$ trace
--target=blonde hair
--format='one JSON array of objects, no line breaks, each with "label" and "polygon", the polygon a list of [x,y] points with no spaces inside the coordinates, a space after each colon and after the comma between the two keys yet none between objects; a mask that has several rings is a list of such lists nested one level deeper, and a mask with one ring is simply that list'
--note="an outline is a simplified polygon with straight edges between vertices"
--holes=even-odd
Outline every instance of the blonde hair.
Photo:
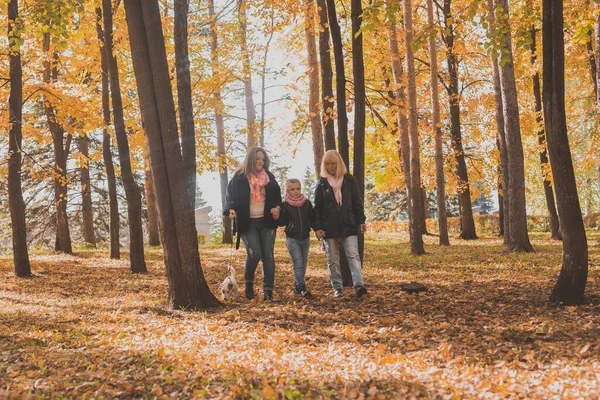
[{"label": "blonde hair", "polygon": [[343,176],[347,173],[347,168],[339,152],[335,150],[328,150],[324,155],[321,162],[320,173],[321,177],[329,176],[326,167],[326,162],[331,160],[335,160],[337,165],[335,178],[339,178]]},{"label": "blonde hair", "polygon": [[262,152],[265,158],[264,163],[264,170],[269,171],[270,164],[270,160],[264,148],[260,147],[251,147],[248,151],[244,160],[240,166],[238,170],[240,173],[248,177],[254,173],[257,159],[258,152]]}]

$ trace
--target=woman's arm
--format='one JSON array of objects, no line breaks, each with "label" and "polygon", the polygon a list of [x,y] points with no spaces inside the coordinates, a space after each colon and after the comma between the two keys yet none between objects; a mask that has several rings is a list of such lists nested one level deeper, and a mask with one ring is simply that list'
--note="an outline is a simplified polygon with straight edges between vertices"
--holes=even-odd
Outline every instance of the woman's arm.
[{"label": "woman's arm", "polygon": [[226,192],[225,207],[224,205],[223,214],[225,216],[230,216],[230,210],[233,210],[237,212],[237,199],[235,187],[234,183],[235,175],[234,175],[228,184]]}]

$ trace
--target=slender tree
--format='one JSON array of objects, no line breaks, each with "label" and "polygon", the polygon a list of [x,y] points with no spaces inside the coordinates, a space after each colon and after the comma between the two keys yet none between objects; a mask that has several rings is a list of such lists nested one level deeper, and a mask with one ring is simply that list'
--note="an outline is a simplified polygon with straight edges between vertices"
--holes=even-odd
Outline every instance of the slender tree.
[{"label": "slender tree", "polygon": [[186,186],[188,169],[183,168],[183,160],[177,126],[174,102],[170,80],[160,13],[157,0],[124,0],[134,70],[137,84],[141,112],[144,122],[152,174],[160,220],[159,227],[169,287],[169,302],[173,308],[184,308],[201,309],[218,305],[218,301],[210,291],[201,269],[193,209],[187,199],[188,190]]},{"label": "slender tree", "polygon": [[364,197],[365,179],[365,166],[364,161],[366,113],[365,70],[363,57],[363,35],[361,31],[362,15],[362,0],[351,0],[351,7],[352,33],[352,58],[354,85],[354,159],[353,174],[357,181],[361,196]]},{"label": "slender tree", "polygon": [[266,109],[266,89],[267,71],[268,55],[270,48],[271,43],[274,36],[275,31],[274,26],[275,11],[273,7],[271,7],[270,14],[270,27],[268,37],[265,44],[262,63],[261,84],[261,107],[260,130],[260,146],[264,148],[265,146],[265,125],[266,119],[265,115]]},{"label": "slender tree", "polygon": [[148,222],[148,242],[149,246],[159,246],[160,242],[158,224],[158,212],[156,208],[156,198],[150,168],[150,163],[146,154],[144,161],[145,169],[144,173],[145,181],[145,186],[144,184],[147,210]]},{"label": "slender tree", "polygon": [[84,136],[78,137],[76,141],[77,146],[82,156],[80,168],[80,178],[82,198],[82,207],[83,233],[85,244],[92,247],[96,247],[96,241],[94,227],[92,196],[91,195],[91,186],[89,166],[89,137],[85,134]]},{"label": "slender tree", "polygon": [[327,6],[325,0],[316,0],[319,22],[319,50],[321,81],[322,123],[324,128],[324,134],[325,150],[336,150],[334,122],[333,115],[334,100],[333,89],[333,72],[331,64],[329,37],[330,37],[327,13]]},{"label": "slender tree", "polygon": [[256,127],[255,129],[256,115],[252,85],[252,77],[250,57],[247,41],[247,14],[246,10],[248,6],[247,0],[237,0],[238,17],[240,26],[240,41],[242,56],[242,73],[244,85],[244,90],[246,103],[247,125],[247,147],[249,148],[256,145]]},{"label": "slender tree", "polygon": [[[596,19],[594,27],[594,34],[595,44],[594,48],[595,52],[595,59],[600,61],[600,5],[596,4],[596,8],[597,10]],[[595,88],[600,87],[600,70],[598,67],[596,70],[596,81]],[[600,114],[600,90],[596,90],[596,101],[598,109],[598,114]],[[600,176],[600,166],[598,172]],[[599,181],[600,184],[600,177]]]},{"label": "slender tree", "polygon": [[127,202],[128,220],[130,239],[130,269],[132,273],[147,273],[144,255],[144,249],[143,232],[141,216],[141,191],[135,180],[131,167],[129,145],[124,121],[117,60],[113,52],[112,0],[102,0],[104,25],[104,38],[105,50],[109,73],[109,80],[113,114],[113,119],[124,189]]},{"label": "slender tree", "polygon": [[23,84],[21,60],[20,56],[19,31],[17,24],[19,16],[19,5],[18,0],[11,0],[8,4],[8,37],[10,53],[10,70],[9,74],[10,82],[9,109],[8,188],[9,207],[10,211],[13,252],[14,269],[16,277],[31,277],[31,270],[27,245],[27,236],[25,214],[25,204],[23,198],[21,183],[21,167],[22,157],[21,153],[22,141],[22,118]]},{"label": "slender tree", "polygon": [[578,304],[583,301],[588,272],[588,245],[580,205],[570,149],[566,120],[565,103],[564,70],[564,34],[563,5],[562,0],[543,0],[543,81],[544,123],[554,182],[563,243],[563,265],[556,284],[550,297],[553,303]]}]

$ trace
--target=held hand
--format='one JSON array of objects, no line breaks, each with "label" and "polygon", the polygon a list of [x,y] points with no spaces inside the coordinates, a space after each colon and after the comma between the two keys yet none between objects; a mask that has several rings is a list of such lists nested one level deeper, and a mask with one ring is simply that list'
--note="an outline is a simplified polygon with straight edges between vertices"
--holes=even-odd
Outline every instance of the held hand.
[{"label": "held hand", "polygon": [[229,218],[232,220],[236,219],[237,215],[236,211],[232,209],[230,209],[229,212]]},{"label": "held hand", "polygon": [[363,234],[367,232],[367,225],[364,223],[360,225],[360,230],[361,234]]},{"label": "held hand", "polygon": [[278,206],[276,207],[271,209],[270,212],[275,220],[277,220],[279,218],[280,214],[280,207]]}]

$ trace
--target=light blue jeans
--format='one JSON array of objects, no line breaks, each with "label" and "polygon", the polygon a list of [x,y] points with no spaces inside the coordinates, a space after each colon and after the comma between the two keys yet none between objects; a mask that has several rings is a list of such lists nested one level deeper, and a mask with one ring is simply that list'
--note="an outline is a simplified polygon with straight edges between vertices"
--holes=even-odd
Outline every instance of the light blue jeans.
[{"label": "light blue jeans", "polygon": [[276,229],[269,228],[265,226],[263,217],[256,219],[250,219],[250,228],[248,232],[242,234],[241,239],[246,249],[247,255],[244,267],[244,272],[245,282],[250,283],[254,281],[255,273],[258,264],[262,259],[262,268],[264,280],[264,290],[268,290],[272,291],[274,287],[275,268],[274,255],[274,246]]},{"label": "light blue jeans", "polygon": [[286,244],[293,263],[295,286],[298,288],[305,285],[305,276],[306,272],[308,255],[310,246],[310,238],[301,239],[289,238],[286,238]]},{"label": "light blue jeans", "polygon": [[361,260],[360,258],[358,246],[358,236],[355,235],[344,238],[333,238],[324,240],[324,245],[326,252],[331,284],[335,290],[343,290],[343,283],[340,264],[340,256],[338,248],[338,244],[342,242],[348,263],[354,286],[355,287],[364,285],[363,281]]}]

